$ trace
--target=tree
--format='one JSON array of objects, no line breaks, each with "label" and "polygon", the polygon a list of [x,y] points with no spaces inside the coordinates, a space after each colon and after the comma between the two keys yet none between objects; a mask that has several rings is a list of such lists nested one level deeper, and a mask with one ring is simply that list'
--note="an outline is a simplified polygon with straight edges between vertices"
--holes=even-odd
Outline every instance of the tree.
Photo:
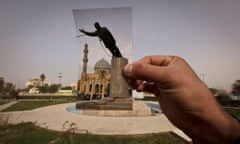
[{"label": "tree", "polygon": [[232,94],[235,96],[240,96],[240,80],[236,80],[232,85]]},{"label": "tree", "polygon": [[217,95],[216,98],[221,104],[231,100],[231,98],[229,94],[224,90],[219,90]]},{"label": "tree", "polygon": [[209,89],[215,97],[216,95],[217,97],[217,95],[219,91],[218,89],[214,88],[209,88]]},{"label": "tree", "polygon": [[42,82],[41,86],[42,85],[43,86],[44,85],[44,81],[46,78],[45,74],[42,73],[40,76],[40,78]]},{"label": "tree", "polygon": [[41,94],[42,93],[47,93],[48,91],[48,86],[39,86],[38,88]]},{"label": "tree", "polygon": [[58,84],[53,84],[49,86],[48,85],[48,89],[47,92],[52,93],[56,93],[60,87],[60,85]]},{"label": "tree", "polygon": [[64,90],[72,90],[72,87],[71,86],[67,86],[60,89]]}]

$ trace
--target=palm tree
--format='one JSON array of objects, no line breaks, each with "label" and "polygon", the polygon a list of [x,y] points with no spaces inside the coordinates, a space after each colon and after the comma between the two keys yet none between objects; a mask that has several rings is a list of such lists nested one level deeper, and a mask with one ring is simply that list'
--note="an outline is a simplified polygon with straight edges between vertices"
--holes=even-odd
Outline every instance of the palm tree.
[{"label": "palm tree", "polygon": [[42,81],[42,87],[44,83],[44,81],[46,78],[45,74],[42,73],[40,76],[40,80]]}]

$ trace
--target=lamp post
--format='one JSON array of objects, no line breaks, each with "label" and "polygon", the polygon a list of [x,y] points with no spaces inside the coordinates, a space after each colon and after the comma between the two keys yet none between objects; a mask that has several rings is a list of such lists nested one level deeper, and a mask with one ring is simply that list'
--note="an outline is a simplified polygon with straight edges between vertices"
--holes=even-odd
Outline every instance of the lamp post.
[{"label": "lamp post", "polygon": [[205,82],[205,79],[204,79],[206,75],[207,74],[203,73],[199,75],[202,77],[202,81]]},{"label": "lamp post", "polygon": [[63,73],[58,73],[59,83],[60,87],[61,85],[61,78],[63,77],[62,74]]}]

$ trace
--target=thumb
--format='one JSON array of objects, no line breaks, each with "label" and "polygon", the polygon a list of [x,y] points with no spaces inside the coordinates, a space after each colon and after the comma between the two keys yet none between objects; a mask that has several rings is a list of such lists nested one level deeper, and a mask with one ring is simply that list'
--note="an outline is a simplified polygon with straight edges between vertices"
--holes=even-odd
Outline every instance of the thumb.
[{"label": "thumb", "polygon": [[149,64],[145,63],[131,63],[133,64],[129,64],[124,67],[124,71],[125,75],[131,78],[138,80],[142,80],[150,82],[155,82],[164,81],[169,75],[169,69],[167,67],[163,67]]}]

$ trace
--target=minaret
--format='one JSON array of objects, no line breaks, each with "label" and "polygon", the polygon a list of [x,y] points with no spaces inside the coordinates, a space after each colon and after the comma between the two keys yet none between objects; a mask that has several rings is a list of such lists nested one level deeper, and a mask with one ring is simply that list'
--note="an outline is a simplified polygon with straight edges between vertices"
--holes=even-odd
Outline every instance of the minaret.
[{"label": "minaret", "polygon": [[84,54],[83,61],[82,74],[82,75],[81,79],[84,80],[85,80],[85,77],[87,73],[87,69],[88,55],[88,44],[85,44],[84,47],[84,51],[83,49]]},{"label": "minaret", "polygon": [[84,54],[83,61],[83,69],[82,73],[87,73],[87,69],[88,55],[88,44],[85,44],[84,47],[84,51],[83,49]]}]

